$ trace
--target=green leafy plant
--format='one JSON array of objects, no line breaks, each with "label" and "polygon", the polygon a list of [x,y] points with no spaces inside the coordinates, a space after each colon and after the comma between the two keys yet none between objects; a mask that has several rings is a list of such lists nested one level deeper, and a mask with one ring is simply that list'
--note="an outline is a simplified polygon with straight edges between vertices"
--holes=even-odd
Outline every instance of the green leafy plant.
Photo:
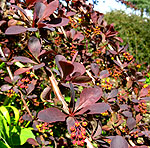
[{"label": "green leafy plant", "polygon": [[[0,136],[0,143],[2,147],[3,148],[12,148],[16,146],[20,146],[24,144],[28,138],[32,138],[34,139],[35,137],[32,132],[32,128],[24,128],[19,126],[19,113],[18,109],[13,106],[1,106],[0,109],[0,129],[1,127]],[[12,117],[12,113],[14,114]],[[11,116],[10,114],[11,112]]]}]

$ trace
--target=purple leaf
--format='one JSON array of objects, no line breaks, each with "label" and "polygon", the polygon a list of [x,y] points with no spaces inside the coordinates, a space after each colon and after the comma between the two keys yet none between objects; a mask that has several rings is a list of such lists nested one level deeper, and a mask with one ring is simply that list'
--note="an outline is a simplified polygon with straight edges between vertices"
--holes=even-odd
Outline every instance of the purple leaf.
[{"label": "purple leaf", "polygon": [[85,88],[80,95],[80,102],[78,108],[78,109],[82,109],[81,108],[86,106],[90,104],[90,105],[95,103],[96,102],[101,98],[102,94],[102,89],[101,88],[97,86],[98,87],[90,88]]},{"label": "purple leaf", "polygon": [[61,74],[61,77],[63,77],[63,72],[59,63],[59,61],[66,61],[67,62],[66,58],[64,56],[60,55],[56,55],[55,57],[55,61],[58,68]]},{"label": "purple leaf", "polygon": [[62,113],[59,109],[52,107],[53,108],[48,108],[43,110],[38,113],[38,117],[41,121],[49,123],[60,121],[65,121],[65,120],[67,116],[66,114]]},{"label": "purple leaf", "polygon": [[31,71],[29,70],[32,69],[31,67],[29,68],[20,68],[14,72],[14,75],[18,75],[23,73],[27,71]]},{"label": "purple leaf", "polygon": [[112,98],[116,97],[118,93],[118,89],[114,89],[109,93],[108,98]]},{"label": "purple leaf", "polygon": [[79,114],[83,114],[87,111],[89,110],[90,111],[86,114],[99,114],[104,112],[110,109],[110,106],[106,103],[94,103],[96,104],[89,105],[82,109],[78,112],[76,113]]},{"label": "purple leaf", "polygon": [[28,47],[33,56],[37,58],[40,53],[41,47],[41,45],[39,39],[33,36],[29,39],[28,43]]},{"label": "purple leaf", "polygon": [[18,6],[14,5],[11,5],[11,7],[15,7],[13,8],[20,10],[26,17],[28,19],[26,11]]},{"label": "purple leaf", "polygon": [[35,4],[35,8],[34,6],[35,10],[34,8],[36,15],[36,17],[39,19],[42,17],[44,12],[46,8],[45,4],[41,3],[42,2],[38,2]]},{"label": "purple leaf", "polygon": [[5,79],[4,80],[9,83],[12,83],[12,81],[10,77],[8,76],[7,76],[3,78]]},{"label": "purple leaf", "polygon": [[13,57],[13,59],[14,59],[21,62],[26,63],[31,63],[35,64],[37,63],[32,60],[26,57],[22,56],[16,56],[18,57]]},{"label": "purple leaf", "polygon": [[57,0],[53,0],[55,1],[50,2],[47,6],[45,10],[41,19],[45,18],[51,15],[57,8],[59,4],[59,1]]},{"label": "purple leaf", "polygon": [[99,66],[95,63],[91,63],[91,69],[94,74],[97,75],[99,74]]},{"label": "purple leaf", "polygon": [[60,66],[62,70],[63,74],[63,76],[62,74],[64,80],[66,77],[67,76],[73,72],[74,68],[73,64],[69,63],[71,62],[59,61]]},{"label": "purple leaf", "polygon": [[146,88],[142,88],[140,92],[140,96],[138,97],[143,97],[147,95],[148,93],[148,89]]},{"label": "purple leaf", "polygon": [[32,121],[32,117],[28,114],[24,114],[22,117],[22,119],[28,121]]},{"label": "purple leaf", "polygon": [[77,39],[78,39],[80,43],[84,38],[84,35],[80,32],[76,32],[78,33],[74,35],[73,40],[73,41]]},{"label": "purple leaf", "polygon": [[46,63],[43,63],[35,65],[34,64],[33,69],[36,70],[46,65],[44,64]]},{"label": "purple leaf", "polygon": [[21,26],[10,26],[10,27],[6,29],[5,34],[8,35],[15,35],[26,32],[27,30],[25,27]]},{"label": "purple leaf", "polygon": [[71,134],[70,127],[74,127],[75,123],[75,121],[73,117],[68,117],[66,120],[67,128],[69,133]]},{"label": "purple leaf", "polygon": [[97,125],[93,131],[93,134],[91,135],[94,139],[95,138],[100,135],[101,135],[102,131],[101,124],[99,120],[97,123]]},{"label": "purple leaf", "polygon": [[104,112],[110,109],[110,106],[106,103],[96,103],[92,105],[89,106],[91,107],[87,107],[88,109],[89,110],[91,111],[87,114],[99,114]]},{"label": "purple leaf", "polygon": [[44,88],[43,92],[41,94],[41,98],[45,100],[49,100],[50,99],[51,87],[47,86],[48,87]]},{"label": "purple leaf", "polygon": [[150,97],[145,97],[143,98],[140,99],[143,100],[150,101]]},{"label": "purple leaf", "polygon": [[36,140],[32,138],[28,138],[27,141],[28,143],[34,145],[35,146],[39,146],[39,145]]},{"label": "purple leaf", "polygon": [[37,80],[35,80],[33,79],[30,84],[26,85],[29,87],[25,90],[27,91],[27,95],[29,95],[35,88],[35,87]]},{"label": "purple leaf", "polygon": [[7,91],[13,87],[7,84],[4,85],[1,86],[1,91]]},{"label": "purple leaf", "polygon": [[128,111],[124,111],[123,114],[125,117],[132,117],[132,113]]},{"label": "purple leaf", "polygon": [[27,28],[27,31],[34,32],[38,31],[38,29],[36,28]]},{"label": "purple leaf", "polygon": [[118,136],[118,135],[112,138],[112,139],[110,148],[128,148],[128,144],[126,140],[121,136]]},{"label": "purple leaf", "polygon": [[75,12],[69,11],[68,13],[67,11],[66,17],[72,16],[76,14]]},{"label": "purple leaf", "polygon": [[72,73],[79,72],[81,76],[82,75],[86,72],[86,70],[83,64],[76,62],[73,63],[74,69]]},{"label": "purple leaf", "polygon": [[100,72],[100,78],[102,79],[108,77],[110,75],[108,70],[104,70]]},{"label": "purple leaf", "polygon": [[136,124],[136,120],[132,117],[129,117],[127,120],[127,125],[130,130],[134,128]]},{"label": "purple leaf", "polygon": [[65,18],[54,18],[56,19],[52,19],[52,20],[48,22],[47,26],[51,28],[52,27],[56,27],[65,26],[69,23],[69,19]]}]

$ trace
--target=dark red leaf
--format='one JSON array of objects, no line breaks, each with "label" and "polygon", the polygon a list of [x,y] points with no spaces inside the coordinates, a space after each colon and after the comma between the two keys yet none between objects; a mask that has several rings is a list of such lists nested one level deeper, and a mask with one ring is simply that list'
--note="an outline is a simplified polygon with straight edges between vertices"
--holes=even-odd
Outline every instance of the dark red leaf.
[{"label": "dark red leaf", "polygon": [[54,19],[53,19],[46,24],[49,28],[54,27],[66,26],[69,22],[69,19],[65,18],[56,18]]},{"label": "dark red leaf", "polygon": [[20,68],[14,72],[14,75],[18,75],[30,70],[31,69],[33,68],[31,67],[29,68]]},{"label": "dark red leaf", "polygon": [[74,68],[73,64],[69,63],[71,62],[59,61],[59,63],[63,73],[63,79],[67,78],[65,77],[67,76],[73,72]]},{"label": "dark red leaf", "polygon": [[98,87],[90,88],[85,88],[80,95],[80,102],[78,108],[79,109],[80,109],[86,106],[91,105],[98,101],[101,97],[103,93],[102,94],[102,89],[101,88],[97,86]]},{"label": "dark red leaf", "polygon": [[130,130],[134,128],[136,124],[136,120],[132,117],[129,117],[127,120],[127,125]]},{"label": "dark red leaf", "polygon": [[6,23],[6,21],[5,20],[1,20],[0,22],[0,26]]},{"label": "dark red leaf", "polygon": [[94,74],[97,75],[99,74],[99,66],[95,63],[91,63],[91,69]]},{"label": "dark red leaf", "polygon": [[5,34],[8,35],[14,35],[26,32],[27,30],[25,27],[21,26],[10,26],[10,27],[6,29]]},{"label": "dark red leaf", "polygon": [[13,87],[7,84],[4,85],[1,86],[1,91],[7,91]]},{"label": "dark red leaf", "polygon": [[112,138],[112,139],[110,148],[128,148],[128,144],[126,140],[121,136],[118,136],[118,135]]},{"label": "dark red leaf", "polygon": [[79,76],[72,79],[73,84],[74,83],[83,83],[90,82],[92,79],[90,77],[86,76]]},{"label": "dark red leaf", "polygon": [[39,145],[36,140],[32,138],[28,138],[27,141],[28,143],[34,145],[35,146],[39,146]]},{"label": "dark red leaf", "polygon": [[18,57],[13,57],[13,59],[14,59],[21,62],[26,63],[31,63],[35,64],[37,63],[32,60],[26,57],[22,56],[16,56]]},{"label": "dark red leaf", "polygon": [[43,14],[42,19],[47,17],[51,15],[57,8],[59,4],[59,1],[57,0],[53,0],[55,1],[50,2],[47,6]]},{"label": "dark red leaf", "polygon": [[26,0],[26,4],[29,5],[30,4],[31,5],[37,0]]},{"label": "dark red leaf", "polygon": [[28,47],[33,56],[37,58],[40,53],[41,47],[41,45],[39,39],[33,36],[29,39],[28,43]]},{"label": "dark red leaf", "polygon": [[67,62],[66,58],[64,56],[60,55],[56,55],[55,57],[55,61],[58,68],[61,73],[61,77],[63,77],[63,72],[59,63],[59,61],[66,61]]},{"label": "dark red leaf", "polygon": [[67,116],[66,114],[62,113],[59,109],[52,107],[53,108],[48,108],[43,110],[38,113],[38,117],[41,121],[49,123],[60,121],[65,121],[65,120]]},{"label": "dark red leaf", "polygon": [[38,2],[36,3],[34,9],[35,7],[34,11],[35,9],[36,16],[38,19],[42,18],[44,12],[46,8],[45,4],[41,3],[42,2]]}]

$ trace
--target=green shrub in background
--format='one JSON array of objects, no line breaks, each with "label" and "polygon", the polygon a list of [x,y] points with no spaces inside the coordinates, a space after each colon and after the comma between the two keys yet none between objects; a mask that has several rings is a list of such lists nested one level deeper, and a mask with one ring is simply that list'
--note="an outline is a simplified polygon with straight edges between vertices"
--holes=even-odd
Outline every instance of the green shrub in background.
[{"label": "green shrub in background", "polygon": [[119,32],[119,36],[124,40],[124,43],[128,43],[129,45],[129,52],[135,57],[136,61],[137,62],[141,63],[142,62],[150,63],[150,25],[150,20],[147,18],[142,18],[139,16],[132,14],[129,15],[122,11],[113,11],[111,12],[110,12],[105,15],[105,19],[108,23],[109,24],[114,22],[115,29]]}]

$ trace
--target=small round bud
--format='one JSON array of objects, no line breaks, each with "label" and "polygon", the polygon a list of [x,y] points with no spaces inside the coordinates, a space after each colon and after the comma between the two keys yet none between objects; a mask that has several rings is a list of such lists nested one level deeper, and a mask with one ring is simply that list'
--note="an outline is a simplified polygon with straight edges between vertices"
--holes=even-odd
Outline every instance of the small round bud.
[{"label": "small round bud", "polygon": [[82,121],[82,126],[85,126],[83,127],[87,126],[88,123],[85,121],[83,123]]},{"label": "small round bud", "polygon": [[77,120],[75,123],[76,128],[77,127],[81,126],[80,125],[80,124]]}]

